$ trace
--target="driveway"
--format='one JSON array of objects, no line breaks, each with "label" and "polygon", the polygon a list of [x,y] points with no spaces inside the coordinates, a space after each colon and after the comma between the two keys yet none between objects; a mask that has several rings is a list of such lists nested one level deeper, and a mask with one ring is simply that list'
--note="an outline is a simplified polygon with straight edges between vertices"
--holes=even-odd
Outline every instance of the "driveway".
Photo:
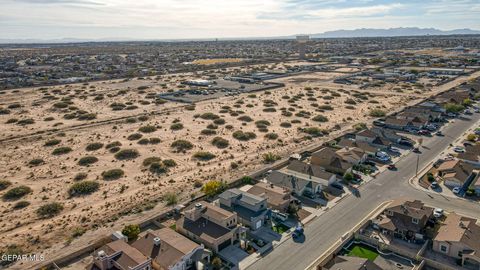
[{"label": "driveway", "polygon": [[231,263],[238,267],[240,261],[244,260],[245,258],[249,256],[249,254],[240,248],[235,245],[230,245],[219,252],[220,257],[221,257]]}]

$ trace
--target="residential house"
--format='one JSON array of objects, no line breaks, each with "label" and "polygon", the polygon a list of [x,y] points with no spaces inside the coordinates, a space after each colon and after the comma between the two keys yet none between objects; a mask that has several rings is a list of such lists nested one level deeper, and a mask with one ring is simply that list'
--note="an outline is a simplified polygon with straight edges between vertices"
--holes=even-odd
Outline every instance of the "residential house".
[{"label": "residential house", "polygon": [[358,165],[360,163],[352,163],[348,160],[344,159],[343,157],[331,148],[325,147],[316,152],[313,153],[311,157],[311,164],[325,168],[326,171],[331,172],[338,174],[343,175],[347,172],[351,172],[354,165]]},{"label": "residential house", "polygon": [[286,212],[289,206],[292,202],[292,197],[291,197],[289,189],[271,184],[272,183],[259,182],[247,190],[248,193],[267,199],[267,204],[269,208],[282,212]]},{"label": "residential house", "polygon": [[480,269],[480,226],[476,224],[477,220],[471,218],[463,217],[453,212],[446,217],[446,218],[442,225],[439,229],[437,234],[433,240],[433,244],[432,249],[437,252],[441,253],[453,258],[461,260],[463,266],[472,266],[471,269]]},{"label": "residential house", "polygon": [[256,230],[266,223],[267,215],[269,214],[269,210],[267,207],[267,199],[256,195],[254,195],[236,188],[226,190],[226,191],[219,195],[219,204],[221,208],[226,209],[233,212],[237,214],[238,218],[238,222],[252,229],[252,230]]},{"label": "residential house", "polygon": [[120,239],[107,244],[103,246],[94,252],[93,257],[93,263],[88,266],[87,269],[98,270],[119,270],[151,270],[151,262],[152,260],[143,254],[135,248],[126,243],[125,241]]},{"label": "residential house", "polygon": [[382,231],[385,234],[407,240],[422,240],[424,237],[424,232],[428,221],[432,218],[434,209],[426,206],[419,200],[409,201],[400,199],[392,202],[374,222]]},{"label": "residential house", "polygon": [[351,164],[357,165],[362,163],[366,161],[368,157],[368,156],[363,149],[356,147],[351,147],[353,148],[348,147],[344,147],[336,151],[336,154],[343,160]]},{"label": "residential house", "polygon": [[378,136],[386,139],[393,143],[399,143],[402,139],[406,139],[406,138],[402,136],[397,134],[395,131],[388,129],[377,127],[372,127],[370,130]]},{"label": "residential house", "polygon": [[444,181],[445,186],[450,188],[459,187],[463,187],[471,178],[476,176],[475,175],[473,170],[473,166],[467,163],[460,160],[452,160],[443,162],[437,169],[438,174]]},{"label": "residential house", "polygon": [[155,231],[149,230],[146,234],[135,241],[131,246],[139,250],[144,255],[152,259],[152,268],[156,270],[175,270],[198,269],[197,263],[206,257],[209,257],[205,253],[203,245],[199,245],[173,230],[169,228],[163,228]]},{"label": "residential house", "polygon": [[375,139],[371,141],[373,142],[383,144],[385,143],[387,145],[382,145],[382,147],[377,147],[370,143],[365,141],[357,141],[353,139],[342,138],[337,144],[338,146],[346,148],[359,148],[363,150],[368,156],[375,156],[378,151],[382,148],[382,149],[386,148],[390,146],[390,144],[387,140]]},{"label": "residential house", "polygon": [[381,136],[380,136],[369,129],[368,129],[361,131],[355,135],[355,140],[357,143],[367,143],[371,145],[372,147],[377,148],[384,150],[392,146],[392,143],[387,139]]},{"label": "residential house", "polygon": [[238,239],[237,214],[226,210],[209,203],[202,201],[192,206],[188,207],[183,213],[182,217],[176,221],[176,230],[196,242],[201,243],[206,247],[216,252],[232,244],[234,240]]},{"label": "residential house", "polygon": [[458,153],[457,156],[458,159],[463,161],[466,163],[470,164],[475,167],[479,168],[480,166],[480,145],[476,144],[474,145],[467,145],[465,148],[465,152],[463,153]]},{"label": "residential house", "polygon": [[391,117],[387,117],[385,121],[385,127],[394,129],[399,130],[403,130],[407,129],[410,123],[410,121],[406,119],[400,119],[393,116],[389,116]]},{"label": "residential house", "polygon": [[367,259],[353,256],[336,256],[333,260],[326,265],[320,268],[320,270],[382,270],[382,268],[373,262]]}]

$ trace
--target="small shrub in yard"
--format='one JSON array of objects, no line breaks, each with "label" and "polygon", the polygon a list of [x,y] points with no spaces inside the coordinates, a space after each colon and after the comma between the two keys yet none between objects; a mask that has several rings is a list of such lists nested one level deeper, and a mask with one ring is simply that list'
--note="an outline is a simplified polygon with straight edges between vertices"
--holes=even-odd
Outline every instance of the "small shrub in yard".
[{"label": "small shrub in yard", "polygon": [[92,193],[98,190],[100,185],[97,181],[82,181],[80,182],[74,183],[70,188],[68,192],[70,196],[76,196],[87,195]]},{"label": "small shrub in yard", "polygon": [[183,124],[181,123],[173,123],[170,127],[170,129],[175,131],[176,130],[180,130],[184,128]]},{"label": "small shrub in yard", "polygon": [[378,109],[372,109],[369,114],[370,116],[375,117],[382,117],[386,115],[385,111]]},{"label": "small shrub in yard", "polygon": [[132,141],[141,139],[143,135],[139,133],[132,133],[134,134],[130,134],[127,138],[128,140]]},{"label": "small shrub in yard", "polygon": [[198,159],[201,160],[210,160],[216,157],[215,155],[209,152],[203,151],[199,151],[201,152],[196,152],[193,156],[193,157]]},{"label": "small shrub in yard", "polygon": [[151,133],[156,131],[158,129],[154,126],[148,125],[147,126],[143,126],[139,128],[139,131],[143,133]]},{"label": "small shrub in yard", "polygon": [[23,186],[18,186],[13,188],[9,190],[3,195],[3,199],[6,200],[16,200],[32,192],[32,190],[30,187],[22,185]]},{"label": "small shrub in yard", "polygon": [[263,159],[265,163],[272,163],[280,159],[280,156],[276,155],[276,154],[269,152],[270,153],[266,153],[263,155]]},{"label": "small shrub in yard", "polygon": [[256,134],[252,132],[235,131],[232,135],[235,139],[242,141],[246,141],[257,138],[256,137]]},{"label": "small shrub in yard", "polygon": [[140,154],[139,153],[136,149],[125,149],[121,150],[115,154],[115,158],[119,160],[128,160],[137,158]]},{"label": "small shrub in yard", "polygon": [[10,186],[11,184],[11,182],[7,180],[0,180],[0,191],[3,190],[4,190]]},{"label": "small shrub in yard", "polygon": [[40,158],[35,158],[37,159],[32,159],[28,164],[31,166],[36,166],[40,165],[44,163],[44,160]]},{"label": "small shrub in yard", "polygon": [[64,208],[62,204],[57,202],[52,202],[54,203],[49,203],[44,205],[39,208],[38,208],[36,212],[39,217],[43,219],[53,217],[59,214],[63,209]]},{"label": "small shrub in yard", "polygon": [[127,236],[128,240],[131,241],[136,239],[140,233],[140,229],[139,225],[133,224],[132,225],[128,225],[123,228],[121,232],[122,232],[123,235]]},{"label": "small shrub in yard", "polygon": [[327,122],[328,120],[328,118],[322,115],[318,115],[312,118],[312,120],[316,122]]},{"label": "small shrub in yard", "polygon": [[124,171],[120,169],[113,169],[111,170],[110,170],[102,172],[102,176],[104,180],[108,181],[112,180],[116,180],[124,176]]},{"label": "small shrub in yard", "polygon": [[30,205],[30,202],[26,201],[20,201],[18,202],[13,205],[13,209],[15,210],[22,209]]},{"label": "small shrub in yard", "polygon": [[177,203],[178,199],[176,194],[172,192],[169,192],[165,194],[164,197],[165,200],[167,205],[169,206],[171,205],[175,205]]},{"label": "small shrub in yard", "polygon": [[267,133],[266,135],[265,133],[265,138],[270,139],[268,140],[273,140],[278,139],[279,135],[278,137],[278,134],[274,133]]},{"label": "small shrub in yard", "polygon": [[88,145],[87,144],[86,151],[93,151],[103,148],[104,144],[102,143],[92,143]]},{"label": "small shrub in yard", "polygon": [[73,150],[69,147],[59,147],[55,149],[54,150],[52,153],[54,155],[61,155],[66,154],[72,151]]},{"label": "small shrub in yard", "polygon": [[165,159],[167,160],[163,160],[163,162],[162,162],[165,166],[170,167],[174,167],[178,164],[172,159]]},{"label": "small shrub in yard", "polygon": [[186,140],[175,140],[171,145],[171,147],[177,149],[175,150],[180,151],[189,150],[193,148],[193,144],[190,142]]},{"label": "small shrub in yard", "polygon": [[225,148],[229,146],[229,141],[221,137],[216,137],[211,141],[212,145],[213,145],[220,149]]},{"label": "small shrub in yard", "polygon": [[78,164],[81,166],[87,166],[92,164],[98,162],[98,158],[97,158],[94,156],[86,156],[79,159]]},{"label": "small shrub in yard", "polygon": [[50,140],[46,142],[45,142],[44,146],[54,146],[59,144],[60,142],[61,144],[61,140],[59,139],[53,139],[51,140]]},{"label": "small shrub in yard", "polygon": [[168,169],[164,164],[157,162],[155,162],[150,164],[150,169],[149,167],[150,172],[154,173],[155,174],[162,174],[167,172],[168,170]]},{"label": "small shrub in yard", "polygon": [[153,163],[157,163],[161,162],[161,158],[157,157],[149,157],[145,159],[144,160],[142,163],[143,166],[149,166]]}]

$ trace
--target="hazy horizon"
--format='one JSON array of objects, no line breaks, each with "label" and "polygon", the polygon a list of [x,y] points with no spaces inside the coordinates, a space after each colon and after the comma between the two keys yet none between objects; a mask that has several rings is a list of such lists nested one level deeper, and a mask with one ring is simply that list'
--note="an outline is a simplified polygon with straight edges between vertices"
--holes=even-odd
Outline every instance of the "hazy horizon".
[{"label": "hazy horizon", "polygon": [[465,0],[452,2],[446,1],[427,0],[420,3],[413,1],[391,1],[361,0],[357,1],[269,0],[259,2],[254,0],[212,1],[187,0],[183,1],[171,0],[139,0],[134,2],[125,0],[0,0],[1,5],[0,14],[2,39],[63,39],[67,38],[78,39],[127,39],[136,40],[230,38],[286,36],[302,33],[312,34],[342,29],[414,27],[447,30],[467,28],[472,29],[480,29],[480,5],[478,1]]}]

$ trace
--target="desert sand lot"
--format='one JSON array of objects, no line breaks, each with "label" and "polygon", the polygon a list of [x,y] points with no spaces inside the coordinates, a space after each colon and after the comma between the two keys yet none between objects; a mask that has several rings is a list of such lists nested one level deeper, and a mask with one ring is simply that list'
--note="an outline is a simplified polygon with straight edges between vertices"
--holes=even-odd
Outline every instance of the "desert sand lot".
[{"label": "desert sand lot", "polygon": [[[390,112],[417,100],[419,95],[396,95],[390,91],[370,93],[365,90],[347,90],[327,87],[335,77],[343,74],[320,72],[280,79],[287,85],[283,88],[206,101],[191,105],[170,102],[157,104],[147,96],[177,87],[181,78],[189,79],[189,75],[178,77],[166,76],[153,80],[134,80],[130,82],[94,83],[87,85],[56,86],[39,89],[22,89],[22,95],[15,91],[7,91],[1,96],[2,108],[15,103],[9,114],[0,115],[0,180],[8,180],[12,184],[0,192],[0,197],[14,187],[27,186],[32,190],[15,199],[0,201],[0,250],[14,243],[29,251],[41,251],[51,256],[68,250],[67,246],[84,243],[143,218],[148,214],[166,207],[165,194],[176,193],[180,201],[199,193],[199,189],[204,181],[233,179],[265,166],[265,154],[275,158],[288,156],[300,148],[327,140],[331,132],[349,129],[355,124],[369,122],[369,111],[376,108]],[[98,190],[87,195],[78,196],[69,192],[71,186],[82,181],[93,181],[99,184]],[[51,217],[38,216],[37,210],[40,206],[56,202],[62,206],[60,213]],[[94,120],[64,119],[65,114],[76,113],[81,110],[97,115]],[[19,139],[5,139],[26,134],[32,134],[42,130],[43,134],[26,136]],[[121,103],[125,105],[122,110],[113,110],[111,103]],[[32,124],[18,125],[21,119],[34,119]],[[110,178],[109,170],[124,172]],[[90,230],[80,238],[78,231]],[[55,105],[60,102],[67,103],[67,107]],[[129,106],[138,106],[132,109],[125,109]],[[179,149],[174,142],[185,148]],[[44,95],[56,97],[45,99]],[[50,116],[53,120],[45,121]]]}]

